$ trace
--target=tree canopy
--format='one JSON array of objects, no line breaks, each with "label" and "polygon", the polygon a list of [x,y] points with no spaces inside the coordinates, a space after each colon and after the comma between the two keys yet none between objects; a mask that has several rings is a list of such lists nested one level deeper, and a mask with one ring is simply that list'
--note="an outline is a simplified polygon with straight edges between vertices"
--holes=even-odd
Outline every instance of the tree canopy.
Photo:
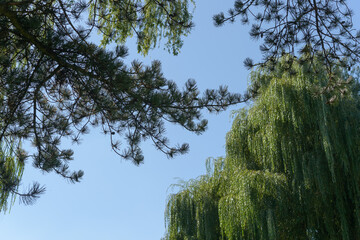
[{"label": "tree canopy", "polygon": [[263,54],[263,60],[255,64],[249,57],[245,61],[245,65],[251,68],[252,66],[261,65],[271,62],[275,65],[278,58],[285,54],[291,54],[295,56],[299,56],[306,53],[307,59],[302,58],[305,61],[311,61],[319,55],[325,56],[325,62],[330,80],[332,75],[332,63],[339,62],[344,66],[351,67],[360,61],[360,32],[355,29],[353,25],[353,11],[348,5],[346,0],[286,0],[235,0],[233,8],[229,9],[227,15],[222,12],[214,16],[215,25],[220,26],[227,22],[234,22],[238,17],[243,24],[252,23],[250,35],[253,39],[260,40],[262,43],[260,49]]},{"label": "tree canopy", "polygon": [[[139,53],[146,54],[159,43],[160,39],[167,39],[166,47],[173,53],[177,53],[182,44],[182,37],[188,34],[192,25],[191,7],[189,0],[137,0],[115,1],[91,0],[87,1],[59,0],[42,1],[34,0],[0,0],[0,91],[3,96],[0,101],[0,143],[6,144],[5,139],[32,143],[36,150],[32,155],[22,151],[21,158],[33,157],[33,165],[45,172],[55,172],[72,182],[78,182],[83,175],[82,171],[70,171],[68,163],[73,157],[73,149],[61,149],[61,140],[67,138],[78,144],[81,135],[87,133],[90,126],[99,126],[109,137],[113,150],[123,158],[131,160],[136,164],[142,163],[144,158],[140,146],[141,141],[149,139],[154,143],[155,147],[170,157],[188,150],[187,144],[172,147],[164,135],[166,122],[178,124],[188,130],[199,134],[206,130],[207,121],[202,118],[200,110],[221,111],[230,105],[245,101],[251,97],[247,95],[230,94],[225,86],[215,90],[208,90],[201,96],[194,80],[189,80],[182,91],[174,83],[162,75],[160,62],[155,61],[149,66],[144,66],[141,62],[135,61],[128,67],[122,60],[127,54],[127,49],[122,45],[128,37],[136,36]],[[102,36],[102,47],[93,43],[88,39],[96,29]],[[110,50],[104,47],[113,41],[117,43],[116,49]],[[121,140],[127,144],[121,145]]]},{"label": "tree canopy", "polygon": [[307,239],[358,239],[360,235],[360,204],[359,173],[360,111],[358,73],[355,72],[350,76],[347,70],[338,66],[333,70],[338,78],[348,79],[348,84],[341,87],[338,97],[329,103],[327,93],[319,94],[327,85],[328,75],[325,65],[326,59],[317,59],[312,63],[304,64],[301,60],[294,60],[289,73],[288,60],[293,56],[284,56],[275,66],[258,68],[251,73],[251,84],[258,89],[255,99],[251,106],[243,109],[237,113],[231,130],[226,136],[226,157],[208,161],[208,173],[196,179],[180,184],[180,191],[169,196],[166,212],[167,239]]},{"label": "tree canopy", "polygon": [[[128,50],[123,45],[129,37],[136,37],[138,52],[145,55],[163,40],[170,53],[177,54],[183,43],[183,37],[190,33],[192,26],[192,10],[195,2],[191,0],[126,0],[122,1],[92,0],[83,1],[77,0],[0,0],[0,90],[4,97],[0,100],[0,118],[2,122],[0,132],[0,142],[4,144],[5,138],[17,141],[31,141],[36,150],[32,156],[34,166],[46,172],[54,172],[75,183],[84,175],[82,171],[69,171],[69,164],[73,154],[72,149],[61,149],[61,141],[64,137],[78,143],[81,135],[88,132],[90,126],[98,126],[109,136],[112,147],[117,154],[138,164],[144,159],[140,146],[141,141],[148,139],[154,142],[155,147],[170,157],[187,151],[188,144],[172,146],[164,134],[166,122],[176,123],[188,130],[199,134],[205,131],[207,122],[202,118],[200,110],[205,108],[211,111],[220,111],[231,105],[249,100],[257,92],[255,84],[244,96],[229,93],[225,86],[215,90],[206,90],[202,97],[193,80],[189,80],[183,90],[179,90],[175,83],[165,78],[161,71],[161,64],[156,60],[148,67],[135,60],[129,67],[122,61]],[[261,47],[265,59],[258,65],[270,64],[275,65],[280,56],[290,53],[295,56],[297,51],[308,58],[301,57],[301,61],[311,63],[319,54],[324,58],[329,84],[319,92],[327,94],[333,89],[343,89],[347,79],[339,79],[333,61],[349,68],[358,61],[360,56],[359,41],[360,35],[353,29],[352,12],[344,0],[320,1],[236,0],[234,8],[229,10],[229,16],[221,13],[214,17],[215,23],[220,25],[228,21],[234,21],[239,15],[246,24],[252,16],[255,21],[250,34],[253,38],[265,40]],[[103,37],[100,46],[91,42],[90,37],[95,31]],[[341,92],[330,93],[328,101],[334,101]],[[117,44],[116,49],[110,51],[107,46],[113,42]],[[246,64],[250,67],[257,65],[247,58]],[[14,151],[24,153],[23,158],[31,157],[23,151]]]}]

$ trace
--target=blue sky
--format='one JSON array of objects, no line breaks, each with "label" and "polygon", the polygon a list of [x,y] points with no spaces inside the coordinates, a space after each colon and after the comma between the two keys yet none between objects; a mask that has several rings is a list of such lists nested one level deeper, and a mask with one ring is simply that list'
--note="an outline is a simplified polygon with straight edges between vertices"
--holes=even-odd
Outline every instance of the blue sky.
[{"label": "blue sky", "polygon": [[[2,239],[53,240],[67,239],[108,240],[128,240],[159,239],[165,234],[164,213],[169,185],[179,182],[177,178],[185,180],[197,177],[205,172],[205,160],[209,157],[225,156],[225,137],[231,126],[231,111],[245,106],[240,104],[225,112],[210,115],[204,112],[204,116],[209,120],[208,130],[200,136],[190,133],[178,126],[168,124],[167,135],[173,144],[186,142],[190,144],[190,150],[188,154],[169,159],[163,154],[155,149],[149,141],[142,144],[145,156],[144,164],[137,166],[122,159],[111,151],[108,137],[101,134],[99,129],[92,129],[90,134],[84,136],[81,144],[73,147],[76,159],[71,163],[71,169],[83,169],[85,173],[82,183],[72,184],[54,174],[43,174],[31,166],[31,161],[28,162],[23,179],[24,185],[19,188],[25,188],[34,180],[46,185],[47,191],[33,206],[24,206],[16,202],[9,213],[0,215],[0,230]],[[220,28],[213,27],[212,16],[220,11],[227,11],[232,5],[234,0],[199,0],[195,9],[194,28],[192,32],[185,40],[184,46],[178,56],[173,56],[161,47],[154,50],[145,58],[137,54],[133,40],[128,42],[129,52],[126,62],[137,59],[149,64],[152,60],[161,60],[164,74],[168,79],[173,79],[181,88],[189,77],[195,79],[201,92],[208,88],[216,88],[220,85],[227,85],[231,91],[242,93],[246,90],[249,72],[242,64],[246,56],[260,60],[259,43],[251,40],[248,34],[249,28],[238,23],[228,24]],[[349,5],[356,11],[360,3]]]}]

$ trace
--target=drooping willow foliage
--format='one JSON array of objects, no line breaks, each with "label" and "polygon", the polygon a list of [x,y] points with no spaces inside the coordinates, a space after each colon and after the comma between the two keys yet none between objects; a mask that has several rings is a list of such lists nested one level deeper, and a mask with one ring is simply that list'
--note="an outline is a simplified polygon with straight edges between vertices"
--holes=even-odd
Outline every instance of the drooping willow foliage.
[{"label": "drooping willow foliage", "polygon": [[[317,60],[313,65],[299,64],[297,60],[288,56],[282,59],[274,68],[259,68],[251,74],[251,87],[257,90],[257,96],[250,107],[239,111],[226,140],[226,157],[212,160],[207,174],[184,184],[178,193],[170,195],[165,214],[167,228],[166,239],[195,239],[199,240],[226,239],[232,240],[243,239],[337,239],[351,240],[360,238],[360,124],[359,83],[340,67],[336,69],[332,79],[337,79],[333,85],[328,85],[328,77],[322,60]],[[290,66],[288,61],[295,61]]]},{"label": "drooping willow foliage", "polygon": [[15,141],[12,141],[12,144],[9,145],[0,143],[0,212],[5,212],[10,209],[8,208],[15,202],[15,197],[20,194],[17,191],[21,181],[24,168],[24,161],[17,157],[15,153],[16,152]]}]

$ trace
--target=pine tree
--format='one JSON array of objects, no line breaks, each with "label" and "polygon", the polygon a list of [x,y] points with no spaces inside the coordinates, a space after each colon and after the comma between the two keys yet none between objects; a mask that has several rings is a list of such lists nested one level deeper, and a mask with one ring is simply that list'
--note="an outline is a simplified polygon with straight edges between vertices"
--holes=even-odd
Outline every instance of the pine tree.
[{"label": "pine tree", "polygon": [[[182,38],[190,32],[192,24],[191,6],[189,0],[127,0],[123,1],[91,0],[86,1],[64,0],[0,0],[0,91],[3,96],[0,102],[0,143],[6,144],[5,139],[11,139],[22,142],[31,141],[37,150],[33,155],[33,165],[45,172],[54,172],[73,182],[78,182],[83,175],[82,170],[71,172],[68,164],[73,155],[72,149],[61,149],[61,139],[66,138],[78,142],[81,135],[87,133],[90,126],[99,126],[110,138],[111,146],[118,155],[139,165],[144,159],[139,142],[149,139],[169,157],[188,151],[188,145],[174,146],[169,145],[164,126],[165,122],[178,124],[188,130],[199,134],[206,130],[207,121],[201,117],[201,109],[212,111],[222,111],[230,105],[249,100],[249,95],[230,94],[225,86],[215,90],[207,90],[201,97],[194,80],[189,80],[181,92],[174,82],[163,77],[160,62],[154,61],[149,67],[135,61],[128,67],[122,60],[127,54],[127,49],[122,45],[128,37],[136,36],[139,53],[147,54],[150,49],[156,47],[161,38],[167,40],[166,45],[170,52],[177,54],[182,44]],[[103,36],[101,47],[91,42],[88,37],[96,30]],[[104,47],[114,41],[118,46],[113,51]],[[120,140],[125,140],[125,143],[120,150]],[[15,150],[24,154],[24,158],[29,157],[24,151]]]},{"label": "pine tree", "polygon": [[299,55],[306,53],[307,59],[303,59],[310,62],[319,55],[325,57],[325,62],[330,80],[332,75],[332,62],[339,62],[345,67],[350,68],[360,60],[360,32],[354,28],[353,19],[353,11],[348,5],[346,0],[293,0],[289,1],[279,0],[235,0],[233,8],[229,9],[227,15],[222,12],[214,16],[214,22],[216,26],[220,26],[227,22],[233,22],[239,18],[243,24],[252,23],[250,35],[253,39],[262,41],[260,49],[264,57],[260,62],[255,63],[249,57],[244,61],[245,65],[250,68],[257,65],[259,66],[270,63],[276,64],[280,57],[285,54]]},{"label": "pine tree", "polygon": [[[348,79],[348,84],[332,86],[338,89],[338,94],[330,103],[327,98],[332,96],[328,91],[328,76],[324,59],[315,59],[313,63],[306,63],[285,55],[275,66],[258,68],[251,73],[251,87],[257,90],[257,95],[251,106],[238,112],[226,141],[226,156],[208,162],[208,174],[180,185],[180,192],[170,195],[166,211],[167,234],[165,239],[227,239],[231,240],[242,239],[359,239],[360,233],[360,192],[359,183],[360,151],[359,147],[360,137],[359,131],[360,127],[359,90],[358,76],[354,72],[356,80],[341,66],[334,67],[334,75],[339,79]],[[289,59],[294,59],[289,72]]]}]

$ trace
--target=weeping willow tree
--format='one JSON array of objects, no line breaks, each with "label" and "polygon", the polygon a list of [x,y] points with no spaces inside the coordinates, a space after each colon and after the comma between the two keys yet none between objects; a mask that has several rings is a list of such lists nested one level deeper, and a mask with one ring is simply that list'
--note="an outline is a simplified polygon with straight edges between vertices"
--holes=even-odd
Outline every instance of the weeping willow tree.
[{"label": "weeping willow tree", "polygon": [[[166,239],[210,239],[342,239],[347,240],[360,239],[360,133],[359,84],[343,69],[334,67],[334,75],[328,76],[322,60],[308,64],[288,56],[283,58],[275,66],[259,68],[251,74],[251,88],[257,96],[251,106],[238,112],[226,141],[226,157],[209,161],[207,174],[183,184],[178,193],[170,195],[165,214],[167,228]],[[330,76],[334,83],[329,85]]]}]

